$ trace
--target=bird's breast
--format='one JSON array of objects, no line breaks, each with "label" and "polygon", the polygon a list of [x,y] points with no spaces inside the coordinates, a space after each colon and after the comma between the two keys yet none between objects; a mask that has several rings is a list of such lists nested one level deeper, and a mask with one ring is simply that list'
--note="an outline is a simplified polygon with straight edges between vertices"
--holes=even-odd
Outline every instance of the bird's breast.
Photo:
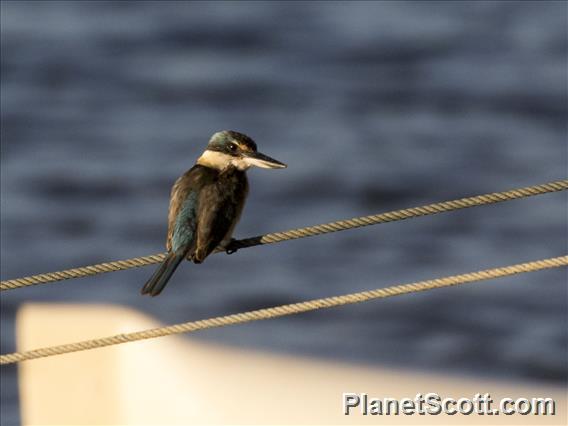
[{"label": "bird's breast", "polygon": [[199,208],[201,213],[200,217],[203,218],[207,217],[211,219],[223,217],[223,221],[230,222],[238,220],[246,199],[248,192],[248,183],[245,173],[235,169],[227,172],[219,173],[217,177],[208,184],[201,188],[199,199]]}]

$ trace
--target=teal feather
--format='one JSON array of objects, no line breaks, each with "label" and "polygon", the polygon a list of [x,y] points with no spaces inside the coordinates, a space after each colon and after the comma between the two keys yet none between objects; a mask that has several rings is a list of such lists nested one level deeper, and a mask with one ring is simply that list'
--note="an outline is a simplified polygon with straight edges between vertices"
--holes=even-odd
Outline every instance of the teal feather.
[{"label": "teal feather", "polygon": [[198,195],[196,191],[191,191],[183,202],[182,206],[176,218],[171,244],[172,244],[172,251],[176,253],[183,250],[185,252],[192,245],[194,241],[197,222],[196,218],[197,214],[197,207]]}]

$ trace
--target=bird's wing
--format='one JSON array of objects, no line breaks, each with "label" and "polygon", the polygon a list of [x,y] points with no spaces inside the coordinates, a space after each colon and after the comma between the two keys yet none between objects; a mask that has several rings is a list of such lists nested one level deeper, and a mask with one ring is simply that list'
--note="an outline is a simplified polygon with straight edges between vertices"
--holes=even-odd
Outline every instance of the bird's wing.
[{"label": "bird's wing", "polygon": [[168,219],[168,228],[167,247],[168,251],[173,252],[183,251],[186,252],[190,250],[194,244],[196,238],[197,216],[199,185],[199,171],[194,167],[179,178],[172,187]]}]

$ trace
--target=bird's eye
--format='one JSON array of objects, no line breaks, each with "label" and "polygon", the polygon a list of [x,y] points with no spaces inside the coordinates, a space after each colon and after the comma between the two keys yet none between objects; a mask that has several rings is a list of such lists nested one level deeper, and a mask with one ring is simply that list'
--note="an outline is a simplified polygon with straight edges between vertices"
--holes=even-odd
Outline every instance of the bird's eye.
[{"label": "bird's eye", "polygon": [[228,146],[231,151],[236,151],[237,147],[237,145],[233,143],[230,143]]}]

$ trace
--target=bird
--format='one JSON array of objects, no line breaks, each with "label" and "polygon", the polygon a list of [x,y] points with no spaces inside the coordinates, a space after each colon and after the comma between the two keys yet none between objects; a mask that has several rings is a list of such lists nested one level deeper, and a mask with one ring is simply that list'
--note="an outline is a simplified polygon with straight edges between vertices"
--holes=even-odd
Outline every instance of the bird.
[{"label": "bird", "polygon": [[177,268],[184,259],[200,264],[218,247],[226,251],[231,242],[234,229],[240,218],[249,190],[246,172],[251,166],[269,169],[283,169],[288,165],[259,152],[253,139],[242,133],[230,130],[214,133],[205,150],[197,160],[194,166],[176,180],[171,191],[168,218],[168,228],[166,246],[168,252],[164,261],[140,290],[143,295],[157,296],[161,293]]}]

